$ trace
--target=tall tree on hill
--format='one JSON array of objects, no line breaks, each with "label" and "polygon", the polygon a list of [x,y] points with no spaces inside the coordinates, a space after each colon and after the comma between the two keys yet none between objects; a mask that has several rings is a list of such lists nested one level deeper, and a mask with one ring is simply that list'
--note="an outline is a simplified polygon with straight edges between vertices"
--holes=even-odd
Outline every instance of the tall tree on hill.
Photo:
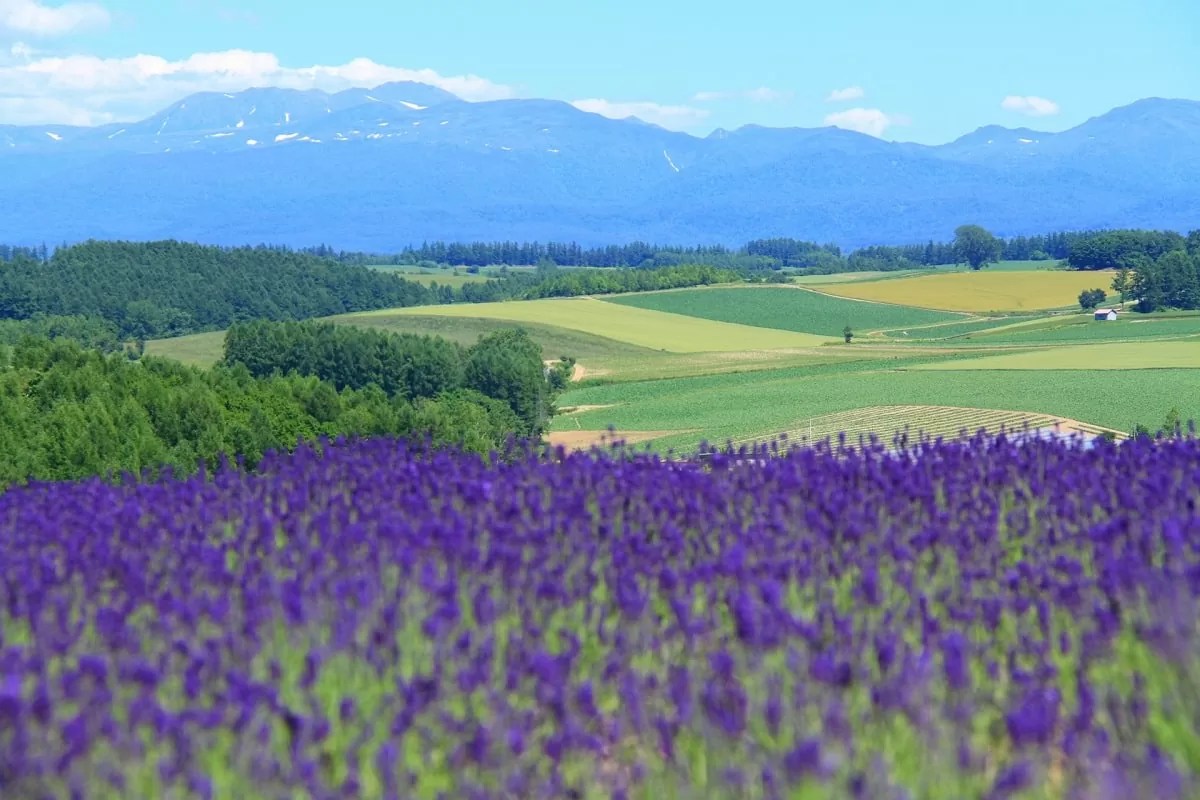
[{"label": "tall tree on hill", "polygon": [[542,359],[541,347],[523,329],[507,329],[490,334],[482,338],[469,350],[465,367],[465,383],[467,388],[506,402],[521,422],[523,435],[540,436],[545,429],[550,415],[549,387]]},{"label": "tall tree on hill", "polygon": [[1116,273],[1111,284],[1111,288],[1119,294],[1122,307],[1124,307],[1129,293],[1133,287],[1133,276],[1128,268],[1122,267]]},{"label": "tall tree on hill", "polygon": [[957,228],[955,232],[954,250],[956,257],[960,263],[964,262],[970,265],[971,269],[978,270],[990,263],[998,262],[1003,250],[1003,242],[981,226],[975,225],[964,225]]}]

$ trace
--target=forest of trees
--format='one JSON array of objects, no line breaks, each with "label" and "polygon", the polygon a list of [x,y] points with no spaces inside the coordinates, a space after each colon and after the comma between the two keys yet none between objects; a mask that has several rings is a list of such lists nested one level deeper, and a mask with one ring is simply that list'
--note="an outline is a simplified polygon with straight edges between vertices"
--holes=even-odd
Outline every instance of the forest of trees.
[{"label": "forest of trees", "polygon": [[100,318],[77,315],[71,316],[49,316],[40,314],[25,320],[0,319],[0,345],[14,346],[22,339],[29,336],[53,339],[70,339],[86,347],[104,352],[113,352],[123,349],[123,343],[116,325]]},{"label": "forest of trees", "polygon": [[558,270],[552,263],[538,272],[518,271],[461,287],[426,286],[391,273],[338,262],[322,256],[276,247],[221,248],[170,241],[142,243],[122,242],[90,242],[45,253],[39,250],[6,247],[0,270],[0,342],[13,343],[24,334],[69,338],[105,350],[114,350],[124,341],[166,337],[225,328],[236,322],[260,319],[281,321],[306,319],[356,311],[429,304],[489,301],[661,289],[737,280],[743,273],[711,266],[686,265],[634,270]]},{"label": "forest of trees", "polygon": [[315,322],[277,323],[261,321],[234,325],[226,333],[224,363],[228,367],[241,366],[257,377],[294,373],[318,377],[340,390],[377,387],[389,397],[415,401],[465,392],[487,408],[495,421],[507,421],[511,433],[536,437],[543,434],[552,412],[553,395],[562,384],[553,382],[543,363],[541,349],[524,331],[513,329],[490,334],[468,349],[439,337],[383,332]]},{"label": "forest of trees", "polygon": [[1185,236],[1167,231],[1115,230],[1098,233],[1074,242],[1066,260],[1070,267],[1080,270],[1118,269],[1110,287],[1120,295],[1122,302],[1133,298],[1138,311],[1149,312],[1163,309],[1200,310],[1200,229]]},{"label": "forest of trees", "polygon": [[[196,471],[202,462],[214,466],[223,455],[252,469],[266,451],[291,448],[299,441],[321,437],[389,435],[430,438],[434,444],[455,444],[483,454],[500,448],[513,436],[527,436],[531,428],[516,411],[543,422],[550,406],[549,388],[529,396],[519,380],[533,374],[546,387],[539,349],[531,370],[528,351],[522,351],[519,371],[512,362],[512,342],[500,339],[474,347],[456,367],[457,384],[434,395],[388,394],[373,381],[354,378],[361,387],[339,387],[315,375],[270,373],[257,378],[242,364],[203,370],[165,359],[147,358],[137,361],[84,348],[77,344],[28,337],[11,348],[0,346],[0,405],[0,486],[32,479],[65,480],[97,475],[152,474],[166,467],[182,475]],[[541,407],[528,408],[529,397]]]},{"label": "forest of trees", "polygon": [[424,286],[387,273],[337,263],[310,255],[267,248],[220,248],[170,241],[143,243],[94,241],[57,250],[46,260],[18,256],[0,268],[0,319],[28,319],[38,316],[76,316],[100,319],[115,325],[119,336],[128,339],[161,337],[222,328],[236,321],[254,319],[300,319],[376,308],[406,306],[435,302],[435,296]]}]

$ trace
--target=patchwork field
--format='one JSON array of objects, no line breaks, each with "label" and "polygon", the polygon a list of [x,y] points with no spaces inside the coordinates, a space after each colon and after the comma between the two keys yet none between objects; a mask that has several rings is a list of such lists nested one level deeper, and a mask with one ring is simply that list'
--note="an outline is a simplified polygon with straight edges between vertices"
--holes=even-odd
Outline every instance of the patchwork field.
[{"label": "patchwork field", "polygon": [[[522,321],[521,325],[542,348],[547,357],[570,355],[586,366],[589,380],[637,380],[768,369],[876,358],[879,354],[867,348],[824,347],[728,350],[693,353],[667,352],[577,330],[564,326]],[[441,336],[468,346],[490,333],[512,327],[514,323],[501,319],[421,313],[431,311],[431,306],[410,309],[413,313],[355,314],[326,318],[331,322],[396,332]],[[146,354],[154,356],[171,358],[191,365],[205,367],[215,364],[223,355],[224,331],[217,331],[146,342]]]},{"label": "patchwork field", "polygon": [[626,295],[610,298],[609,302],[625,306],[733,323],[801,332],[839,338],[846,324],[859,333],[886,328],[926,325],[963,319],[962,315],[907,307],[849,300],[799,288],[746,286],[733,288],[711,287]]},{"label": "patchwork field", "polygon": [[976,272],[957,272],[941,274],[930,274],[887,280],[831,284],[822,288],[823,292],[837,296],[949,311],[979,312],[1040,310],[1075,306],[1081,290],[1110,287],[1113,275],[1111,271],[1082,272],[1054,270],[1029,270],[991,271],[983,270]]},{"label": "patchwork field", "polygon": [[[518,324],[528,330],[548,359],[570,354],[581,364],[580,383],[557,402],[579,410],[552,420],[553,441],[569,447],[587,446],[608,436],[608,428],[657,450],[689,450],[701,442],[746,441],[802,431],[815,435],[873,432],[887,439],[899,429],[953,435],[963,426],[1042,425],[1061,418],[1124,433],[1139,423],[1157,427],[1173,407],[1186,419],[1200,419],[1200,314],[1124,315],[1116,322],[1099,323],[1082,314],[990,314],[955,313],[854,300],[792,287],[711,287],[600,299],[584,298],[409,308],[343,315],[328,321],[391,331],[438,335],[469,345],[488,333]],[[203,366],[221,357],[223,332],[147,343],[147,352]],[[929,278],[963,279],[976,288],[1001,280],[1021,280],[1024,292],[1045,278],[1081,277],[1059,272],[1015,270],[1003,273],[956,273]],[[836,285],[836,290],[903,285],[922,276]],[[848,321],[858,334],[850,346],[839,341],[848,308],[862,315]],[[1098,275],[1083,275],[1093,285]]]},{"label": "patchwork field", "polygon": [[368,320],[410,315],[492,319],[521,324],[540,323],[560,326],[626,343],[670,352],[685,353],[801,348],[810,348],[834,341],[828,337],[790,331],[769,329],[655,311],[583,297],[573,298],[424,307],[366,312],[344,316],[339,319],[351,324],[360,324]]}]

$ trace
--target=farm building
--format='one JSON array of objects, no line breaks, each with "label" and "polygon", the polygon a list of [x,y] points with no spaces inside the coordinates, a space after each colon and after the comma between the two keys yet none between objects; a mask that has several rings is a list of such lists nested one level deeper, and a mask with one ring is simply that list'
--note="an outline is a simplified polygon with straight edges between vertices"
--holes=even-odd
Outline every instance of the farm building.
[{"label": "farm building", "polygon": [[1100,321],[1115,321],[1117,318],[1117,311],[1113,309],[1097,309],[1094,313],[1094,319]]}]

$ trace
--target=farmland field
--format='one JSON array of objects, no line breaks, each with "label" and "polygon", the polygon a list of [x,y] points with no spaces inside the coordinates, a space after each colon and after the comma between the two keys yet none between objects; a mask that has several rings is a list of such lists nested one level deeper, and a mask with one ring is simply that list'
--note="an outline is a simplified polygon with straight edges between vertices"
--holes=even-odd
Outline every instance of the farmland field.
[{"label": "farmland field", "polygon": [[1183,368],[1200,369],[1200,340],[1182,341],[1104,343],[1087,346],[1073,346],[1032,349],[1017,353],[988,356],[970,359],[955,359],[913,366],[919,370],[1055,370],[1063,371],[1134,370]]},{"label": "farmland field", "polygon": [[[580,385],[560,397],[560,406],[608,406],[553,419],[553,431],[583,440],[589,430],[598,437],[610,424],[649,440],[654,448],[694,448],[699,442],[769,436],[797,428],[815,417],[883,406],[951,406],[1062,417],[1126,432],[1136,423],[1158,424],[1173,406],[1185,417],[1200,418],[1196,387],[1200,382],[1200,315],[1124,315],[1117,323],[1096,323],[1081,315],[1007,315],[985,318],[845,300],[785,287],[718,288],[669,291],[607,300],[585,298],[410,308],[343,315],[329,321],[390,331],[439,335],[470,346],[481,336],[517,324],[528,330],[547,358],[569,355],[578,359]],[[860,337],[849,347],[829,337],[760,326],[789,324],[792,297],[808,304],[809,317],[847,303],[873,315],[855,324]],[[220,359],[223,334],[218,332],[147,343],[147,352],[203,365]],[[864,336],[901,319],[932,319],[957,320],[888,330],[888,336]],[[757,322],[749,325],[639,307],[630,302]],[[907,417],[912,428],[941,426],[937,413],[917,411]],[[827,316],[824,325],[839,329],[845,322]],[[1058,275],[1028,271],[1007,275]]]},{"label": "farmland field", "polygon": [[846,324],[858,333],[885,328],[924,325],[961,319],[961,315],[906,307],[849,300],[796,288],[758,287],[725,288],[725,287],[687,289],[612,297],[608,301],[616,304],[713,320],[835,337],[840,336]]},{"label": "farmland field", "polygon": [[966,321],[907,328],[899,328],[883,331],[883,335],[889,338],[914,340],[923,339],[935,340],[953,338],[995,329],[1004,328],[1018,324],[1046,318],[1041,316],[1012,315],[1014,316],[1003,316],[975,318]]},{"label": "farmland field", "polygon": [[517,324],[535,322],[565,327],[635,345],[672,352],[687,353],[795,348],[809,348],[834,341],[828,337],[790,331],[774,330],[703,319],[621,305],[587,297],[577,298],[436,306],[365,312],[344,316],[339,319],[350,324],[358,324],[368,320],[410,315],[497,319]]},{"label": "farmland field", "polygon": [[915,269],[911,270],[846,272],[820,275],[797,276],[792,279],[792,283],[804,286],[817,286],[835,283],[857,282],[881,279],[889,279],[919,274],[924,274],[932,271],[928,269]]},{"label": "farmland field", "polygon": [[1093,288],[1108,288],[1114,274],[1110,271],[1095,272],[1022,270],[1014,271],[982,271],[931,274],[888,280],[832,284],[821,288],[824,292],[843,297],[950,311],[982,312],[999,311],[1030,311],[1075,306],[1080,291]]}]

